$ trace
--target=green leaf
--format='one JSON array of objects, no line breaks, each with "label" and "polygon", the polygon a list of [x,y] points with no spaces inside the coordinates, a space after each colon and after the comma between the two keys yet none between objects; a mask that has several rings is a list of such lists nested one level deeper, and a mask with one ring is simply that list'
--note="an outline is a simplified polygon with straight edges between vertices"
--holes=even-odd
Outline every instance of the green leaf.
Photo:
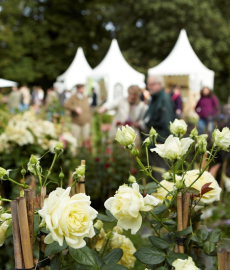
[{"label": "green leaf", "polygon": [[208,255],[215,250],[216,247],[214,243],[210,241],[205,241],[207,242],[204,242],[203,246],[204,252]]},{"label": "green leaf", "polygon": [[105,211],[107,215],[108,216],[112,219],[114,220],[112,221],[116,221],[116,219],[108,209],[105,210],[107,211]]},{"label": "green leaf", "polygon": [[106,215],[98,213],[97,218],[98,219],[102,220],[100,221],[109,222],[114,222],[114,218],[112,218]]},{"label": "green leaf", "polygon": [[86,267],[78,264],[79,263],[76,262],[69,264],[65,266],[62,268],[60,269],[63,270],[86,270]]},{"label": "green leaf", "polygon": [[112,264],[108,265],[104,265],[101,269],[102,270],[126,270],[127,268],[122,265],[116,264]]},{"label": "green leaf", "polygon": [[215,229],[208,235],[207,240],[208,241],[214,242],[218,242],[220,237],[221,230],[216,228],[217,229]]},{"label": "green leaf", "polygon": [[102,267],[102,266],[104,263],[102,259],[102,258],[99,257],[98,253],[94,250],[91,251],[93,252],[98,266],[101,267]]},{"label": "green leaf", "polygon": [[170,232],[164,235],[164,239],[171,245],[175,243],[175,234],[172,232]]},{"label": "green leaf", "polygon": [[175,232],[176,237],[179,237],[187,235],[191,233],[192,233],[192,226],[190,226],[185,229],[184,230]]},{"label": "green leaf", "polygon": [[206,230],[204,229],[200,229],[198,230],[197,230],[196,234],[202,241],[206,240],[209,234],[210,233]]},{"label": "green leaf", "polygon": [[53,259],[51,260],[50,265],[51,270],[57,270],[61,269],[61,262],[58,255],[55,255]]},{"label": "green leaf", "polygon": [[7,238],[11,236],[12,236],[13,233],[12,228],[12,221],[7,229],[5,236],[5,238]]},{"label": "green leaf", "polygon": [[165,204],[161,204],[163,205],[156,206],[152,211],[153,214],[157,215],[163,212],[167,209],[167,206]]},{"label": "green leaf", "polygon": [[61,252],[62,251],[67,248],[67,245],[65,241],[64,241],[62,246],[60,246],[58,242],[54,241],[53,243],[46,245],[45,250],[45,254],[44,256],[46,257],[52,254],[56,254]]},{"label": "green leaf", "polygon": [[135,252],[134,255],[139,261],[145,264],[155,265],[160,263],[164,261],[166,256],[164,252],[161,251],[156,248],[152,248],[142,247],[142,248]]},{"label": "green leaf", "polygon": [[174,252],[170,253],[166,256],[167,263],[168,262],[171,266],[172,264],[175,260],[180,259],[185,260],[183,259],[188,259],[188,255],[187,254],[177,253],[172,253]]},{"label": "green leaf", "polygon": [[119,248],[117,248],[112,250],[104,256],[103,259],[106,264],[115,264],[122,258],[123,254],[123,250]]},{"label": "green leaf", "polygon": [[170,245],[164,240],[158,237],[154,236],[149,236],[151,237],[148,237],[152,245],[157,248],[162,249],[167,249]]},{"label": "green leaf", "polygon": [[93,266],[93,267],[97,268],[97,263],[94,255],[92,251],[86,246],[80,249],[75,249],[71,247],[69,247],[69,250],[70,254],[74,260],[83,265],[89,266]]}]

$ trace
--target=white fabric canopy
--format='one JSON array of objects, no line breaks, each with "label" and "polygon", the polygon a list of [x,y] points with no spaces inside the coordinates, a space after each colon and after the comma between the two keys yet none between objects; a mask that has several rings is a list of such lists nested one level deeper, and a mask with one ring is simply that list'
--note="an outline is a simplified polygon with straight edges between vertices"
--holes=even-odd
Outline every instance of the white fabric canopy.
[{"label": "white fabric canopy", "polygon": [[127,96],[127,90],[129,86],[133,85],[137,85],[140,87],[144,87],[144,82],[145,76],[141,73],[132,68],[126,61],[123,56],[120,50],[117,40],[113,39],[110,47],[106,55],[100,64],[96,67],[94,69],[92,73],[92,77],[97,79],[104,78],[106,86],[107,94],[107,101],[112,101],[116,98],[123,96]]},{"label": "white fabric canopy", "polygon": [[17,86],[17,82],[12,81],[3,79],[0,79],[0,88],[6,87],[10,87]]},{"label": "white fabric canopy", "polygon": [[186,31],[183,28],[180,33],[179,37],[173,49],[166,59],[155,67],[149,69],[148,72],[149,75],[174,76],[186,75],[189,76],[190,86],[190,90],[195,91],[199,91],[202,86],[207,86],[213,89],[214,81],[214,71],[211,70],[204,66],[197,56],[192,48],[190,43],[188,39]]},{"label": "white fabric canopy", "polygon": [[86,84],[88,78],[92,72],[92,69],[88,63],[86,59],[82,48],[80,47],[79,47],[76,54],[74,59],[69,67],[63,74],[56,78],[60,86],[60,83],[63,83],[63,90],[65,89],[70,90],[77,84]]}]

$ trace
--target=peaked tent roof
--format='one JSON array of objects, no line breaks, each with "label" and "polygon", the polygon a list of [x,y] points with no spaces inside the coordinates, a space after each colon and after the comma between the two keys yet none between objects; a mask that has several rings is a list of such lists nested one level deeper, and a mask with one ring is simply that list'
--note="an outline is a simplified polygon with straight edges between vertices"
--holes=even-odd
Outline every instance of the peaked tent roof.
[{"label": "peaked tent roof", "polygon": [[86,59],[82,48],[80,46],[77,51],[74,59],[69,67],[63,74],[58,77],[57,76],[57,81],[63,81],[65,86],[65,89],[71,89],[77,84],[84,84],[87,82],[87,78],[89,77],[92,72],[92,69],[88,63]]},{"label": "peaked tent roof", "polygon": [[94,68],[93,73],[92,73],[94,77],[102,77],[107,76],[112,77],[113,82],[114,81],[116,80],[120,82],[129,82],[131,86],[131,84],[136,84],[140,85],[141,81],[143,84],[145,78],[144,74],[141,73],[132,68],[126,61],[121,52],[118,43],[116,39],[113,39],[109,49],[106,55],[102,61],[98,66]]},{"label": "peaked tent roof", "polygon": [[206,67],[199,59],[192,48],[186,32],[183,28],[180,33],[179,37],[174,47],[171,52],[166,59],[155,67],[149,69],[148,71],[149,75],[163,75],[167,76],[174,75],[194,75],[199,74],[199,75],[203,74],[205,75],[214,77],[214,72]]},{"label": "peaked tent roof", "polygon": [[0,79],[0,88],[6,87],[10,87],[17,86],[18,83],[13,81],[2,79]]}]

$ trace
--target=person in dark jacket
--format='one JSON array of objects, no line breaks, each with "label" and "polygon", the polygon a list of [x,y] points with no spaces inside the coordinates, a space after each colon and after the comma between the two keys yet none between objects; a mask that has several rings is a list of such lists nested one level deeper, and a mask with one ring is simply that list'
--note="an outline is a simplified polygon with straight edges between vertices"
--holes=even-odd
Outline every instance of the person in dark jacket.
[{"label": "person in dark jacket", "polygon": [[180,86],[177,86],[173,89],[172,100],[174,104],[174,108],[175,116],[177,119],[181,119],[183,110],[182,98],[181,97],[180,90]]},{"label": "person in dark jacket", "polygon": [[96,107],[97,105],[97,95],[94,88],[92,88],[92,100],[91,107]]},{"label": "person in dark jacket", "polygon": [[207,131],[209,135],[213,132],[214,128],[214,124],[213,120],[216,115],[218,115],[219,111],[219,103],[217,98],[211,91],[208,87],[203,87],[200,94],[201,96],[195,108],[196,113],[198,114],[200,118],[198,122],[198,130],[199,134],[203,134]]},{"label": "person in dark jacket", "polygon": [[[147,87],[151,95],[151,99],[149,105],[149,107],[144,117],[143,121],[136,123],[139,127],[144,133],[149,133],[152,126],[160,136],[157,136],[157,143],[164,143],[165,139],[170,135],[169,124],[170,126],[170,121],[173,122],[174,118],[173,103],[169,95],[165,93],[163,87],[164,85],[163,78],[159,76],[150,76],[147,81]],[[155,152],[149,152],[150,165],[156,167],[160,168],[167,169],[167,166],[163,159]],[[158,181],[162,181],[162,174],[154,170],[152,174]],[[153,148],[153,145],[150,145],[150,148]]]}]

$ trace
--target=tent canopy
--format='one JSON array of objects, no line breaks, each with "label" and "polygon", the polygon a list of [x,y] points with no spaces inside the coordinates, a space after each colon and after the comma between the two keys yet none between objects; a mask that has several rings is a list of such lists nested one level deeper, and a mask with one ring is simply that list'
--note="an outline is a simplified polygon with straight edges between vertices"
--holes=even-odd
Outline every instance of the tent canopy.
[{"label": "tent canopy", "polygon": [[3,79],[0,78],[0,88],[6,87],[10,87],[17,86],[17,82],[12,81]]},{"label": "tent canopy", "polygon": [[[126,61],[121,52],[118,43],[116,39],[113,39],[110,47],[106,55],[100,64],[96,67],[94,69],[92,73],[93,78],[104,78],[106,84],[107,92],[107,100],[112,101],[115,97],[122,96],[127,96],[127,88],[130,86],[135,84],[141,87],[144,87],[144,82],[145,76],[141,73],[132,68]],[[115,91],[118,91],[116,95]]]},{"label": "tent canopy", "polygon": [[92,72],[92,69],[88,63],[86,59],[82,48],[80,47],[79,47],[76,54],[74,59],[69,67],[63,74],[58,77],[57,78],[57,82],[62,82],[65,90],[66,89],[70,90],[77,84],[86,84],[88,78]]},{"label": "tent canopy", "polygon": [[148,72],[149,75],[174,76],[180,76],[186,75],[190,77],[190,89],[194,91],[200,90],[200,87],[205,86],[209,86],[212,90],[214,82],[214,72],[206,67],[199,59],[192,48],[186,32],[183,28],[180,33],[179,37],[174,47],[171,52],[166,59],[155,67],[149,69]]}]

